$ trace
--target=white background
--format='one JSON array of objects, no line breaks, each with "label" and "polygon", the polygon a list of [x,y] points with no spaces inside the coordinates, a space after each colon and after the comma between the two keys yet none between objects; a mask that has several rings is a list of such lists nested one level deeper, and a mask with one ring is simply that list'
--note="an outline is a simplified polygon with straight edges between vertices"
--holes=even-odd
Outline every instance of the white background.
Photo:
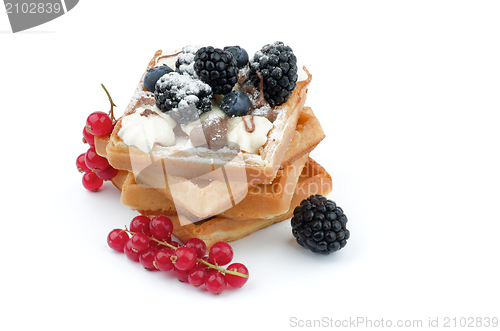
[{"label": "white background", "polygon": [[[216,329],[292,329],[291,317],[302,321],[320,319],[346,320],[362,317],[375,321],[422,320],[424,328],[430,319],[438,318],[441,327],[446,317],[499,317],[499,243],[500,159],[499,155],[500,65],[500,4],[496,1],[291,1],[279,5],[266,1],[212,3],[208,1],[106,1],[86,0],[58,20],[12,35],[6,13],[0,13],[0,91],[3,194],[0,244],[2,249],[0,326],[2,330],[149,330],[172,330],[176,327]],[[87,115],[96,110],[108,111],[109,104],[100,84],[105,83],[121,113],[154,51],[189,44],[238,45],[252,51],[279,39],[291,46],[313,76],[307,103],[320,119],[327,137],[311,155],[331,173],[335,185],[331,197],[348,215],[351,238],[344,249],[330,256],[317,256],[294,243],[288,220],[233,243],[235,259],[250,268],[250,281],[242,288],[217,296],[174,280],[173,274],[151,273],[107,247],[106,236],[113,228],[124,227],[137,214],[119,203],[120,193],[108,182],[98,194],[85,191],[75,165],[76,157],[87,150],[80,137]]]}]

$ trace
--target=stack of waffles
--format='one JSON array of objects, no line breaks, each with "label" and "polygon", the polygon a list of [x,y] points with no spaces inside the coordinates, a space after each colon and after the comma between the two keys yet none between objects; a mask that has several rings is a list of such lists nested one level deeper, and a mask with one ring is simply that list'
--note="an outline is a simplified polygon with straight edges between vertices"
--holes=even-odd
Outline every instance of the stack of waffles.
[{"label": "stack of waffles", "polygon": [[[174,225],[174,235],[182,241],[195,237],[204,241],[208,247],[219,241],[234,241],[277,222],[293,217],[293,210],[304,199],[313,194],[328,195],[332,188],[331,177],[322,166],[309,157],[309,153],[324,139],[324,133],[311,108],[304,105],[311,76],[303,66],[304,75],[299,77],[295,88],[287,101],[275,107],[266,106],[274,115],[263,145],[251,152],[229,145],[212,148],[210,144],[193,144],[183,125],[173,123],[172,130],[175,142],[167,146],[155,140],[154,135],[143,130],[161,130],[147,121],[153,117],[157,120],[160,116],[147,116],[156,111],[155,95],[145,89],[143,75],[127,108],[109,136],[95,137],[95,147],[98,154],[107,158],[109,163],[120,172],[112,181],[121,191],[121,202],[141,214],[150,217],[161,215],[169,217]],[[168,52],[161,50],[156,52],[147,69],[167,63],[175,68],[176,57],[183,52]],[[139,143],[133,144],[124,140],[124,128],[130,129],[131,124],[141,126],[136,132],[146,138],[150,148],[139,148]],[[248,132],[252,132],[255,128],[254,117],[268,115],[257,110],[242,119]],[[140,121],[123,122],[128,116],[140,115]],[[245,69],[240,69],[240,76],[245,75]],[[253,130],[248,130],[248,126],[253,126]]]}]

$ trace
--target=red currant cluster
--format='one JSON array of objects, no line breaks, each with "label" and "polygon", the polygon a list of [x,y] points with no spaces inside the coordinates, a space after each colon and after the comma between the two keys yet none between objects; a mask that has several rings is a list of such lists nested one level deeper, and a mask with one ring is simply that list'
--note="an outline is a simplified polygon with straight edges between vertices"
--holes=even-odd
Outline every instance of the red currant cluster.
[{"label": "red currant cluster", "polygon": [[86,124],[83,130],[83,139],[84,143],[88,143],[90,146],[87,152],[81,154],[77,157],[76,164],[79,171],[84,174],[82,180],[83,185],[87,190],[96,192],[103,184],[104,180],[109,180],[113,178],[117,175],[118,171],[109,164],[106,158],[99,156],[96,152],[94,145],[94,136],[104,136],[110,134],[114,126],[115,122],[113,111],[113,106],[115,106],[106,88],[102,85],[107,94],[111,104],[111,109],[108,116],[105,112],[99,111],[95,112],[89,115],[87,119]]},{"label": "red currant cluster", "polygon": [[191,238],[182,245],[172,239],[173,226],[171,220],[164,216],[156,216],[151,219],[145,216],[138,216],[131,220],[130,229],[115,229],[110,232],[107,239],[108,245],[114,250],[125,253],[128,258],[139,263],[146,269],[152,271],[156,270],[167,271],[172,270],[177,278],[182,282],[186,282],[196,287],[203,285],[210,293],[219,294],[225,290],[228,284],[234,287],[242,287],[248,279],[249,275],[248,269],[242,263],[233,263],[225,268],[221,267],[231,263],[233,256],[233,250],[227,242],[216,242],[208,251],[204,242],[197,238]]}]

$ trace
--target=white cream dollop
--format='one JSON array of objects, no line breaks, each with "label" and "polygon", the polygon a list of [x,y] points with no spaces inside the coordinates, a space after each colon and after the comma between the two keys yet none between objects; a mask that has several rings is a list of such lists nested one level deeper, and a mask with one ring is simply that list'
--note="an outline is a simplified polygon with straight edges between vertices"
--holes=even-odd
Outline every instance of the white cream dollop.
[{"label": "white cream dollop", "polygon": [[[258,153],[259,148],[267,142],[267,134],[272,129],[273,125],[266,117],[248,115],[243,117],[232,117],[228,119],[227,124],[228,128],[227,137],[228,141],[238,144],[241,150],[251,153]],[[246,129],[252,120],[252,116],[255,128],[252,133]],[[246,125],[244,121],[248,122]]]},{"label": "white cream dollop", "polygon": [[308,76],[303,67],[302,63],[299,63],[301,62],[297,60],[297,71],[298,77],[297,82],[303,81],[307,79],[308,77]]},{"label": "white cream dollop", "polygon": [[[127,145],[134,145],[142,151],[148,153],[153,148],[155,143],[165,146],[170,146],[175,145],[175,134],[173,130],[177,123],[168,115],[163,113],[155,106],[142,106],[137,108],[135,112],[129,115],[123,117],[118,135]],[[148,108],[153,114],[145,116],[143,114]]]}]

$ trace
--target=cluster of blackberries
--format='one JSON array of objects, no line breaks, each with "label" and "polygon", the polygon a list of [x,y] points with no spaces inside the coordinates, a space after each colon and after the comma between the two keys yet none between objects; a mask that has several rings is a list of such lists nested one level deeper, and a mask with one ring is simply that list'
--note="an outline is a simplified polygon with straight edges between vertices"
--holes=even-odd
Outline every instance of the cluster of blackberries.
[{"label": "cluster of blackberries", "polygon": [[211,109],[211,100],[214,95],[221,95],[228,96],[222,109],[230,116],[243,116],[249,113],[250,107],[250,101],[246,95],[234,94],[232,90],[238,81],[239,69],[246,67],[250,63],[249,77],[250,83],[259,86],[260,76],[264,80],[263,89],[264,97],[271,106],[277,106],[287,101],[296,86],[297,78],[297,61],[292,49],[281,42],[276,42],[264,46],[250,61],[247,52],[239,46],[228,46],[223,49],[211,47],[186,46],[177,57],[175,68],[171,68],[166,65],[152,68],[147,72],[144,78],[144,86],[147,91],[154,92],[158,108],[167,113],[179,123],[183,124],[197,119],[200,114]]}]

